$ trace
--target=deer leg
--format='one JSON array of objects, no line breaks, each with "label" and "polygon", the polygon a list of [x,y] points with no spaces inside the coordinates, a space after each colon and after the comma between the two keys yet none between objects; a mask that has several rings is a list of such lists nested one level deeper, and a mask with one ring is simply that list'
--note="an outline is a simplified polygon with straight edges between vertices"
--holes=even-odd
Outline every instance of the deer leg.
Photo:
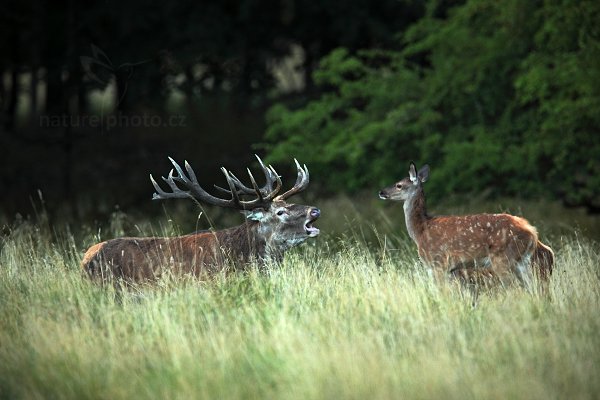
[{"label": "deer leg", "polygon": [[502,253],[490,254],[489,258],[490,258],[492,272],[495,277],[502,287],[506,287],[513,283],[515,278],[514,264],[511,263],[510,256],[504,252],[500,252]]},{"label": "deer leg", "polygon": [[486,267],[465,267],[461,264],[450,271],[452,277],[458,279],[461,283],[476,286],[482,286],[484,287],[493,285],[498,279],[492,268]]},{"label": "deer leg", "polygon": [[466,267],[465,263],[459,263],[449,271],[451,279],[457,281],[461,288],[461,292],[464,288],[471,296],[471,305],[473,308],[476,307],[480,289],[479,281],[474,273],[476,270]]},{"label": "deer leg", "polygon": [[425,270],[428,278],[437,284],[438,284],[444,280],[442,268],[436,266],[429,263],[425,263]]},{"label": "deer leg", "polygon": [[520,260],[516,263],[515,268],[515,273],[519,282],[527,291],[531,292],[533,285],[533,276],[531,268],[531,251],[522,256]]},{"label": "deer leg", "polygon": [[[515,256],[510,259],[514,260],[514,272],[522,287],[524,287],[528,292],[532,292],[533,286],[532,258],[535,247],[537,241],[537,237],[528,237],[529,241],[525,239],[517,241],[513,241],[509,246],[508,251]],[[525,242],[527,243],[524,249],[522,245]]]},{"label": "deer leg", "polygon": [[119,306],[123,306],[123,293],[124,287],[123,289],[124,282],[121,282],[121,279],[113,277],[114,300],[114,302]]},{"label": "deer leg", "polygon": [[433,279],[436,284],[444,284],[447,280],[446,274],[448,271],[448,258],[442,255],[427,259],[422,257],[428,267],[427,271],[429,276]]}]

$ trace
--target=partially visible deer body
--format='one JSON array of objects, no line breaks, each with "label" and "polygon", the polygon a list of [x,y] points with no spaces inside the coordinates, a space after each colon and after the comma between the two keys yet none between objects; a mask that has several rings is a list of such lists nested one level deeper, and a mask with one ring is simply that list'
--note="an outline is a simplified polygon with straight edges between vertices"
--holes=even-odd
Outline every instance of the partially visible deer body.
[{"label": "partially visible deer body", "polygon": [[[240,210],[246,215],[246,220],[242,225],[225,230],[200,232],[178,237],[118,238],[97,244],[88,249],[83,258],[82,267],[91,278],[123,278],[128,281],[138,282],[155,280],[166,271],[179,275],[184,274],[200,276],[228,269],[243,267],[253,261],[263,264],[268,261],[280,261],[285,251],[320,233],[313,223],[320,216],[320,209],[310,206],[289,204],[284,201],[293,195],[306,189],[309,182],[308,169],[296,163],[298,173],[295,185],[285,193],[277,195],[282,187],[281,179],[272,166],[266,167],[257,156],[266,180],[265,186],[259,188],[252,174],[248,168],[252,187],[246,186],[229,171],[222,167],[229,189],[215,187],[229,195],[229,199],[218,198],[205,191],[199,184],[192,168],[185,162],[186,173],[174,160],[170,159],[176,171],[171,170],[167,178],[162,177],[172,192],[163,191],[151,175],[151,180],[156,190],[153,196],[154,200],[177,198],[195,199],[208,204]],[[254,198],[248,200],[242,200],[250,196]]]},{"label": "partially visible deer body", "polygon": [[438,280],[453,277],[468,281],[484,281],[489,278],[508,284],[516,278],[523,286],[530,287],[532,280],[532,274],[535,270],[543,281],[547,280],[552,272],[554,257],[553,250],[539,241],[536,229],[525,219],[507,214],[483,214],[460,216],[431,216],[427,214],[423,184],[429,177],[429,168],[427,164],[418,171],[412,162],[409,168],[409,176],[380,191],[379,198],[386,200],[403,201],[406,225],[409,235],[417,245],[419,256]]}]

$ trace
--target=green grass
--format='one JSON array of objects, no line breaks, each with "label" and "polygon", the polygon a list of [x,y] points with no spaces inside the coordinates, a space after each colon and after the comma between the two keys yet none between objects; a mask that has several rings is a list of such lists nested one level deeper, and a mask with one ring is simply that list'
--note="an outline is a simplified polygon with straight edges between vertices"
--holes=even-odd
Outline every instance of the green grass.
[{"label": "green grass", "polygon": [[[156,398],[206,398],[373,399],[401,398],[448,399],[513,398],[534,399],[597,398],[600,388],[600,253],[597,242],[571,236],[556,237],[552,243],[558,256],[549,299],[514,288],[484,294],[473,309],[470,294],[455,287],[438,289],[423,273],[413,246],[402,237],[365,241],[359,229],[344,240],[332,234],[290,253],[283,264],[264,273],[253,270],[200,282],[186,279],[170,279],[125,295],[122,305],[115,302],[113,289],[97,287],[81,277],[78,265],[84,246],[67,231],[53,231],[43,221],[35,224],[26,222],[13,226],[2,242],[0,257],[0,398],[98,398],[115,399]],[[81,243],[94,241],[89,235]]]}]

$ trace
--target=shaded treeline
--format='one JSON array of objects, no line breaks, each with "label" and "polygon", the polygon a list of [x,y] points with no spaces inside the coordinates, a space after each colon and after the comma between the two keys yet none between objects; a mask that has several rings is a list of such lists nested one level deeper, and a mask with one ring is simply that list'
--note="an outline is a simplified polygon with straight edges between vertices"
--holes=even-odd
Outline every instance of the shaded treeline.
[{"label": "shaded treeline", "polygon": [[0,160],[0,187],[4,190],[0,214],[11,220],[15,212],[31,212],[29,199],[41,189],[49,212],[61,209],[79,218],[105,216],[117,203],[124,210],[160,210],[149,201],[152,190],[147,174],[168,174],[167,155],[191,161],[203,185],[223,182],[218,167],[224,165],[241,174],[253,161],[253,152],[267,157],[284,177],[293,175],[292,156],[308,164],[313,174],[310,195],[376,190],[405,175],[409,160],[432,164],[431,196],[473,195],[487,200],[502,196],[543,198],[600,211],[600,3],[592,1],[418,1],[366,0],[310,2],[305,0],[168,2],[9,1],[0,4],[0,144],[5,150]]},{"label": "shaded treeline", "polygon": [[352,49],[393,46],[395,34],[423,15],[423,6],[417,1],[380,1],[320,2],[289,0],[269,2],[251,0],[237,1],[166,2],[120,1],[9,1],[0,5],[0,67],[1,145],[8,150],[1,159],[0,185],[3,189],[2,212],[8,215],[29,210],[28,198],[41,189],[50,209],[62,206],[79,210],[111,208],[114,203],[132,207],[149,197],[151,190],[147,177],[150,172],[167,174],[168,168],[167,155],[189,159],[207,182],[213,183],[221,163],[238,170],[252,161],[253,143],[260,142],[264,131],[264,113],[273,100],[284,96],[301,97],[320,89],[313,85],[312,72],[320,59],[335,47],[344,46]]},{"label": "shaded treeline", "polygon": [[322,93],[307,103],[289,102],[272,107],[268,115],[267,137],[271,144],[269,161],[279,161],[303,148],[304,141],[321,144],[307,155],[307,162],[332,192],[367,187],[375,182],[389,184],[405,176],[409,160],[432,164],[428,193],[437,198],[444,198],[457,193],[492,199],[502,196],[555,199],[569,206],[583,206],[589,211],[600,212],[600,20],[600,1],[520,1],[470,0],[451,8],[447,14],[439,15],[431,1],[425,16],[405,30],[399,38],[399,50],[368,49],[357,51],[343,48],[337,49],[321,60],[320,67],[313,73]]}]

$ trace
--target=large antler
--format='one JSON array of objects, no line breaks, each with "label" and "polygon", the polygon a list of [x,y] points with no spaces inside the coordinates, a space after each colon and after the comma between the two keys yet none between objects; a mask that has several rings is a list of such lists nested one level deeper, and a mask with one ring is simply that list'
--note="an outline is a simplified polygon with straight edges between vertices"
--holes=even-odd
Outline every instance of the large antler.
[{"label": "large antler", "polygon": [[[270,164],[267,168],[258,155],[255,155],[266,178],[266,184],[261,188],[259,188],[253,175],[248,167],[247,170],[252,185],[252,189],[246,186],[230,171],[226,171],[223,167],[221,169],[225,175],[230,177],[236,189],[238,196],[249,195],[256,195],[268,202],[271,202],[279,191],[281,190],[282,184],[280,177],[272,166]],[[231,185],[229,185],[230,189],[225,189],[219,186],[213,185],[220,191],[228,194],[232,194]],[[277,185],[275,189],[273,189],[273,184]]]},{"label": "large antler", "polygon": [[[307,166],[301,166],[296,159],[294,159],[297,169],[297,179],[293,187],[284,193],[278,196],[273,196],[278,192],[272,192],[271,200],[284,200],[306,189],[309,183],[309,174]],[[229,173],[233,180],[238,191],[238,195],[244,195],[255,194],[259,190],[252,174],[248,168],[248,173],[252,182],[253,188],[250,188],[241,183],[242,182],[230,172]],[[261,159],[256,155],[255,155],[265,174],[267,176],[272,173],[276,178],[278,175],[272,166],[265,167]],[[225,193],[232,194],[231,190],[228,190],[215,185],[216,188]],[[262,192],[269,187],[269,182],[268,184],[259,191]],[[280,179],[277,183],[281,184]]]},{"label": "large antler", "polygon": [[306,189],[309,183],[309,174],[307,166],[305,164],[302,168],[296,159],[294,159],[297,169],[297,179],[293,187],[284,193],[276,197],[275,200],[284,200],[290,197],[295,194],[300,192]]},{"label": "large antler", "polygon": [[[232,173],[224,168],[220,168],[226,178],[229,189],[225,189],[215,186],[220,190],[231,195],[231,199],[222,199],[214,196],[205,191],[199,184],[193,170],[187,161],[185,161],[185,167],[187,174],[183,171],[179,164],[169,157],[169,159],[178,175],[174,176],[174,171],[172,168],[167,178],[161,177],[171,188],[172,192],[165,192],[154,179],[152,175],[149,176],[156,191],[153,195],[153,200],[161,200],[173,198],[190,198],[199,200],[209,204],[224,207],[248,210],[260,207],[267,208],[281,189],[282,185],[280,177],[271,166],[266,167],[260,158],[256,156],[260,164],[266,179],[266,184],[261,188],[259,188],[252,174],[248,168],[248,171],[253,188],[247,187]],[[240,196],[247,196],[254,195],[256,199],[244,201],[240,199]],[[182,190],[176,183],[182,184],[187,190]]]}]

